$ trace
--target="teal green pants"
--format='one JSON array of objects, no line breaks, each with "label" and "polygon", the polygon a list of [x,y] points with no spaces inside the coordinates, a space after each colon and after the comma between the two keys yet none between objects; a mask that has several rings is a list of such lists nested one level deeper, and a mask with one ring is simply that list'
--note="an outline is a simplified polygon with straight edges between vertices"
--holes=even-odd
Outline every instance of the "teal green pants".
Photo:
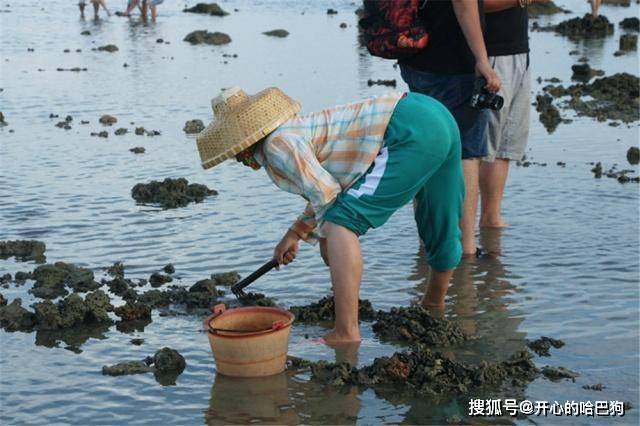
[{"label": "teal green pants", "polygon": [[368,171],[348,189],[340,194],[333,205],[325,214],[324,220],[346,227],[358,235],[364,235],[368,229],[381,226],[399,209],[414,199],[416,200],[415,217],[419,235],[424,243],[428,262],[435,270],[444,271],[456,267],[460,260],[462,252],[459,224],[465,190],[461,161],[461,145],[458,127],[453,117],[445,107],[433,98],[417,93],[410,93],[397,104],[386,130],[383,147]]}]

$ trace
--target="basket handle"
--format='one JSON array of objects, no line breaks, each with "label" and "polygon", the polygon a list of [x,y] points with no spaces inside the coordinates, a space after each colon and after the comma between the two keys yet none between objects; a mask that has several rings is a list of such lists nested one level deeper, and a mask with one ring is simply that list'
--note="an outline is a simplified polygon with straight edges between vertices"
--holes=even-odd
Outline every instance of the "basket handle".
[{"label": "basket handle", "polygon": [[284,320],[277,320],[272,323],[271,331],[272,330],[274,331],[277,330],[284,328],[286,324]]},{"label": "basket handle", "polygon": [[223,303],[215,305],[212,309],[212,314],[213,314],[211,318],[212,319],[217,317],[226,311],[226,307],[224,303]]}]

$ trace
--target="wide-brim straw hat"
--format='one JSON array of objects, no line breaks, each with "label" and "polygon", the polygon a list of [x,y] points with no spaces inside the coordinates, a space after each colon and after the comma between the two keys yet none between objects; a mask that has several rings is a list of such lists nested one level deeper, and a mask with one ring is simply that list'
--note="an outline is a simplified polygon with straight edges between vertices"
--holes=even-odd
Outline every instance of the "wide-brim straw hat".
[{"label": "wide-brim straw hat", "polygon": [[254,95],[248,95],[238,87],[233,87],[225,90],[211,102],[215,120],[197,135],[197,145],[203,168],[208,169],[234,156],[258,142],[300,111],[300,104],[275,87],[268,88]]}]

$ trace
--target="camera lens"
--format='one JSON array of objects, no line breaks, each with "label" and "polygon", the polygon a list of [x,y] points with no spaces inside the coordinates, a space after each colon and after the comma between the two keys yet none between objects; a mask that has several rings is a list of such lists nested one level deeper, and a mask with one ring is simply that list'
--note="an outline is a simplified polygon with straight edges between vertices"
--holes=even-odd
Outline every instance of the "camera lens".
[{"label": "camera lens", "polygon": [[498,95],[494,95],[492,99],[490,99],[487,106],[491,109],[496,111],[501,109],[502,108],[504,103],[504,99],[503,97]]}]

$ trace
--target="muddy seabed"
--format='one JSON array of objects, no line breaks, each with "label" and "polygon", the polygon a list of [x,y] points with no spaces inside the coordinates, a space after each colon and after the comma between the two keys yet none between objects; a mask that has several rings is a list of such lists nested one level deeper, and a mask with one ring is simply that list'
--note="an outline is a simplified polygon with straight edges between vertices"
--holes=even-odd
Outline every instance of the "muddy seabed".
[{"label": "muddy seabed", "polygon": [[[10,310],[26,321],[41,321],[39,326],[17,322],[15,332],[0,330],[0,423],[54,423],[152,424],[309,423],[341,424],[498,422],[554,424],[638,424],[639,355],[639,200],[637,183],[595,178],[591,170],[599,162],[603,170],[632,170],[626,176],[638,176],[638,167],[627,162],[627,151],[638,142],[638,121],[585,116],[562,104],[568,97],[550,100],[560,112],[549,134],[533,105],[527,162],[531,167],[512,167],[504,208],[510,230],[478,234],[486,255],[460,264],[447,297],[444,329],[452,338],[434,340],[412,324],[422,313],[381,326],[379,313],[416,303],[429,275],[417,240],[410,207],[399,211],[386,226],[362,238],[366,268],[360,297],[368,320],[362,322],[363,341],[358,351],[333,351],[312,341],[332,324],[323,307],[292,329],[289,354],[314,363],[265,379],[235,380],[217,374],[205,334],[200,332],[207,298],[233,303],[227,284],[238,277],[210,275],[237,270],[244,277],[266,261],[282,232],[303,208],[303,200],[278,191],[265,177],[231,161],[206,172],[200,167],[193,134],[184,130],[191,120],[211,121],[210,99],[222,88],[240,84],[249,94],[275,84],[300,101],[305,112],[393,90],[368,81],[396,81],[396,90],[407,89],[392,62],[375,59],[358,47],[355,8],[349,1],[233,0],[218,3],[228,16],[182,12],[186,2],[164,2],[156,26],[115,16],[98,22],[79,20],[76,3],[58,0],[47,1],[25,0],[0,4],[2,75],[0,85],[0,240],[38,240],[47,247],[21,247],[16,258],[1,248],[0,292],[10,305],[17,298],[29,312],[40,302],[37,320],[14,307]],[[639,13],[633,0],[631,7],[603,6],[601,12],[613,26],[613,34],[588,38],[565,37],[553,31],[531,32],[532,102],[548,85],[572,87],[573,65],[587,63],[606,77],[627,72],[637,76],[637,49],[616,56],[622,34],[637,34],[618,23]],[[272,271],[246,289],[257,295],[251,301],[286,306],[310,306],[329,294],[329,275],[315,248],[303,245],[296,262],[280,271]],[[622,417],[468,419],[470,397],[565,401],[627,400],[633,407]],[[130,190],[140,183],[162,182],[169,178],[205,185],[219,194],[166,204],[161,200],[135,201]],[[66,296],[59,285],[41,285],[35,294],[60,294],[67,302],[50,304],[35,296],[29,273],[45,264],[64,262]],[[148,359],[167,346],[184,356],[184,372],[159,379]],[[555,1],[560,8],[572,11],[535,17],[541,29],[585,14],[588,6],[582,2]],[[193,30],[226,33],[231,41],[220,46],[183,41]],[[114,309],[96,317],[72,292],[92,301],[107,294]],[[102,375],[102,367],[132,361],[144,374],[117,376]],[[277,28],[290,33],[283,39],[262,34]],[[125,265],[123,278],[117,268],[106,270],[118,261]],[[562,340],[563,346],[548,340],[535,342],[541,336]],[[116,123],[99,122],[106,115],[118,118]],[[96,50],[110,44],[119,48],[112,52]],[[113,12],[124,2],[109,2]],[[355,371],[342,362],[356,361]],[[139,303],[154,304],[150,312]]]}]

